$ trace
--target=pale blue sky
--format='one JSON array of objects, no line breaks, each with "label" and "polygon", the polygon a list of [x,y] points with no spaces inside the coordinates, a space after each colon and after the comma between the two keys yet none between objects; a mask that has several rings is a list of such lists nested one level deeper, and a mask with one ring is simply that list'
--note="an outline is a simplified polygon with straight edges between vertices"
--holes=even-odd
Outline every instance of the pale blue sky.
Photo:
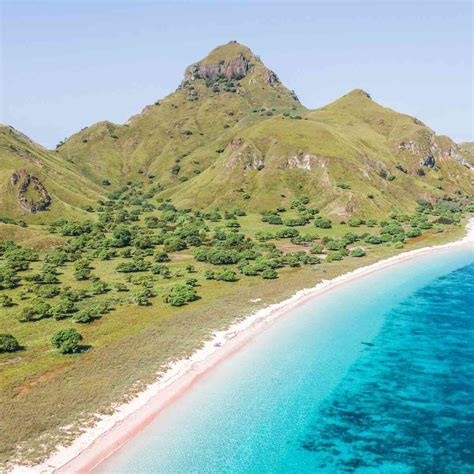
[{"label": "pale blue sky", "polygon": [[470,1],[307,1],[232,1],[190,1],[184,2],[138,1],[2,1],[1,122],[11,124],[45,146],[53,147],[59,140],[97,121],[107,119],[120,124],[147,105],[175,90],[187,65],[205,56],[211,48],[234,39],[250,47],[309,108],[320,107],[355,88],[364,88],[379,103],[418,117],[440,134],[447,134],[458,141],[473,140],[472,93],[472,5]]}]

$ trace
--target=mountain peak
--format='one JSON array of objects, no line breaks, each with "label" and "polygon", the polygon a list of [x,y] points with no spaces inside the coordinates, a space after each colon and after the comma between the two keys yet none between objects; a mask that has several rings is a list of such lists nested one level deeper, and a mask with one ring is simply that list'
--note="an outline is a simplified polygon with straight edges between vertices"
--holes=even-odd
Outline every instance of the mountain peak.
[{"label": "mountain peak", "polygon": [[208,81],[213,81],[221,78],[230,81],[238,81],[246,77],[251,73],[254,73],[256,79],[260,79],[270,85],[276,84],[280,82],[276,74],[265,66],[258,56],[255,55],[248,47],[233,40],[212,50],[207,56],[186,68],[183,84],[189,82],[201,79]]},{"label": "mountain peak", "polygon": [[360,97],[365,98],[372,99],[370,94],[366,91],[362,89],[358,88],[356,88],[351,91],[343,96],[344,97]]}]

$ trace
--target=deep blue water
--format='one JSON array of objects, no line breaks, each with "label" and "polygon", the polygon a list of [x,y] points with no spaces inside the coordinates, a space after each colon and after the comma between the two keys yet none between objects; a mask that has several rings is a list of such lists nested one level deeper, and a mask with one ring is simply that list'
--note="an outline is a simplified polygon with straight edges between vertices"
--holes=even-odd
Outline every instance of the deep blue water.
[{"label": "deep blue water", "polygon": [[262,333],[239,353],[222,363],[115,455],[99,466],[98,472],[148,472],[179,473],[206,472],[257,473],[261,472],[456,473],[474,473],[474,256],[471,248],[457,248],[418,258],[368,276],[327,293],[306,304]]}]

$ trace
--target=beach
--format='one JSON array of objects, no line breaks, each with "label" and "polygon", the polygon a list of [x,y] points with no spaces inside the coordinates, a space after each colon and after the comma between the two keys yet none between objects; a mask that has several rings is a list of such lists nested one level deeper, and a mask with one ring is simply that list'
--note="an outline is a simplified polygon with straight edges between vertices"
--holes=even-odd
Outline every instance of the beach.
[{"label": "beach", "polygon": [[314,287],[298,291],[290,298],[280,303],[271,305],[244,318],[224,331],[218,332],[188,359],[171,364],[168,370],[155,382],[128,403],[115,407],[115,412],[111,415],[102,417],[96,425],[77,438],[70,446],[60,448],[44,463],[31,468],[15,467],[14,472],[89,472],[124,445],[168,407],[183,395],[207,373],[237,352],[256,336],[284,316],[289,315],[298,307],[308,301],[354,280],[400,263],[447,248],[468,244],[474,242],[474,221],[471,219],[467,226],[467,235],[461,240],[443,245],[423,248],[403,253],[398,255],[358,269],[328,281],[323,281]]}]

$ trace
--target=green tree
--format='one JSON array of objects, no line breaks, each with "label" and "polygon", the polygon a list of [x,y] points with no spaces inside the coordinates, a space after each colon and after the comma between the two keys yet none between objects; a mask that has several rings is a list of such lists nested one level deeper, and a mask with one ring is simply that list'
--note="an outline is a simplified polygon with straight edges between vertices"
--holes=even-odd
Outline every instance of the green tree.
[{"label": "green tree", "polygon": [[261,275],[263,279],[274,279],[278,278],[278,273],[273,269],[267,269],[263,271]]},{"label": "green tree", "polygon": [[79,348],[79,342],[83,340],[82,336],[77,330],[72,328],[67,328],[69,329],[64,329],[54,334],[51,340],[52,345],[61,353],[64,354],[77,352]]},{"label": "green tree", "polygon": [[21,348],[17,340],[13,335],[7,333],[4,333],[0,334],[0,353],[5,352],[13,352],[17,351]]},{"label": "green tree", "polygon": [[0,307],[10,307],[14,305],[14,303],[11,297],[8,296],[3,294],[0,294]]},{"label": "green tree", "polygon": [[179,284],[172,287],[170,291],[164,296],[164,301],[172,306],[182,306],[199,298],[195,289],[187,285]]},{"label": "green tree", "polygon": [[361,248],[355,248],[351,250],[350,255],[353,257],[362,257],[366,255],[366,252]]}]

